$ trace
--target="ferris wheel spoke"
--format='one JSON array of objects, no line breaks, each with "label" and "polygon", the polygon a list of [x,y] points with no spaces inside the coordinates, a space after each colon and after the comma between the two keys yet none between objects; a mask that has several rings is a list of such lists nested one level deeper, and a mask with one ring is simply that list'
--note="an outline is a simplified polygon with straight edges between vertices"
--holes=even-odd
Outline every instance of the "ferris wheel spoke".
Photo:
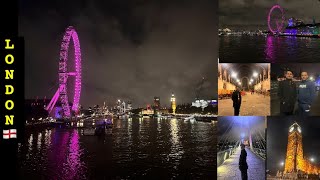
[{"label": "ferris wheel spoke", "polygon": [[[79,39],[77,33],[73,27],[69,26],[66,30],[62,40],[60,49],[59,68],[59,87],[57,91],[52,99],[48,105],[46,109],[51,112],[60,96],[60,100],[62,107],[63,113],[63,117],[67,118],[71,118],[71,110],[78,111],[77,106],[79,105],[81,90],[81,53]],[[76,70],[75,72],[67,72],[68,51],[70,43],[71,37],[73,42],[75,62],[74,62]],[[67,80],[69,76],[75,77],[75,85],[73,103],[72,109],[70,109],[69,101],[67,91]]]},{"label": "ferris wheel spoke", "polygon": [[67,75],[72,76],[76,76],[77,74],[77,72],[70,72],[68,73],[67,74]]}]

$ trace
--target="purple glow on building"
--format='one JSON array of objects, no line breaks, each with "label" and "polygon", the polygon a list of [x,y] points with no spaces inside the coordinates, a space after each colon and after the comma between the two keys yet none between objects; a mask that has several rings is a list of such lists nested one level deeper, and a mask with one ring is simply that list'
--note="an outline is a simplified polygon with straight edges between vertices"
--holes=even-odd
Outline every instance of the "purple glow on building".
[{"label": "purple glow on building", "polygon": [[292,35],[297,35],[298,34],[298,30],[296,29],[286,29],[285,34]]},{"label": "purple glow on building", "polygon": [[[270,10],[268,16],[268,26],[270,31],[274,34],[281,32],[283,30],[285,19],[284,15],[284,11],[281,7],[280,5],[274,5]],[[274,26],[273,28],[271,24],[272,23],[272,19],[271,18],[273,11],[278,10],[276,9],[280,10],[281,13],[281,17],[280,22],[277,18],[276,21],[276,30]]]}]

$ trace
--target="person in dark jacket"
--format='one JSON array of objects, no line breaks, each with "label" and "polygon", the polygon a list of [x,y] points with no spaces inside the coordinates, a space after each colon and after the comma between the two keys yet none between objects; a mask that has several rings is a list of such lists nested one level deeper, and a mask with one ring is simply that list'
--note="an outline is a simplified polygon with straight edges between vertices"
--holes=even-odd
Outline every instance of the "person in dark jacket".
[{"label": "person in dark jacket", "polygon": [[308,80],[308,73],[306,72],[301,72],[301,81],[298,85],[297,99],[298,103],[298,108],[299,116],[301,116],[303,118],[309,116],[311,106],[316,94],[315,87],[315,83],[311,81]]},{"label": "person in dark jacket", "polygon": [[279,82],[278,95],[278,96],[280,100],[280,111],[281,115],[293,115],[295,103],[296,101],[297,92],[296,89],[296,84],[292,81],[293,75],[292,71],[287,71],[285,75],[286,76],[286,80],[282,81]]},{"label": "person in dark jacket", "polygon": [[233,92],[232,97],[234,112],[234,116],[239,116],[241,104],[241,95],[240,88],[236,87],[238,88]]},{"label": "person in dark jacket", "polygon": [[247,172],[248,166],[246,159],[247,157],[247,153],[245,149],[245,145],[243,144],[241,144],[241,152],[239,160],[239,168],[241,172],[241,174],[242,180],[247,180],[248,178]]}]

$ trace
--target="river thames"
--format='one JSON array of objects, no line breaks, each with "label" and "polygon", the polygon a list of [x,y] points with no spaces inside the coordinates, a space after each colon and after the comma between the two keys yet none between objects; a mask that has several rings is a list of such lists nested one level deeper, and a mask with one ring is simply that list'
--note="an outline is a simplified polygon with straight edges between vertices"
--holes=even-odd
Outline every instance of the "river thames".
[{"label": "river thames", "polygon": [[27,130],[25,134],[25,141],[19,144],[18,155],[20,170],[19,174],[25,179],[118,179],[151,178],[169,179],[174,178],[191,178],[189,179],[205,178],[216,179],[216,123],[210,122],[186,121],[179,119],[152,119],[132,118],[123,120],[117,119],[112,120],[114,125],[112,129],[108,129],[106,136],[89,136],[83,135],[81,128],[72,128],[60,127],[32,130]]},{"label": "river thames", "polygon": [[298,37],[284,37],[266,36],[262,35],[258,36],[240,35],[239,36],[233,35],[228,35],[224,36],[219,36],[219,63],[227,63],[234,62],[232,63],[263,62],[273,63],[288,62],[320,62],[320,50],[319,52],[320,44],[320,38]]}]

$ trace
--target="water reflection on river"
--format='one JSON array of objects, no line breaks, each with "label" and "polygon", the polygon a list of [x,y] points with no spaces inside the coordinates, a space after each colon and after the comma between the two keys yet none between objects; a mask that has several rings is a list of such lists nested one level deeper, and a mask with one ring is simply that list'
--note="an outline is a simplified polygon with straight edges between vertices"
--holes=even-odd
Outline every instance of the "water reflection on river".
[{"label": "water reflection on river", "polygon": [[114,126],[111,133],[103,137],[91,136],[83,136],[80,129],[70,128],[56,128],[27,132],[25,136],[26,141],[19,146],[19,161],[21,165],[21,174],[24,178],[41,179],[39,178],[64,179],[117,179],[148,178],[155,177],[164,179],[186,176],[189,178],[208,178],[215,179],[216,175],[216,126],[214,123],[198,122],[186,122],[182,120],[172,119],[136,119],[118,120],[114,120]]},{"label": "water reflection on river", "polygon": [[284,62],[319,62],[320,50],[319,52],[320,42],[320,38],[293,37],[255,36],[250,36],[245,35],[241,36],[220,36],[219,41],[219,63],[234,62],[248,62],[252,63],[259,62],[277,63]]}]

